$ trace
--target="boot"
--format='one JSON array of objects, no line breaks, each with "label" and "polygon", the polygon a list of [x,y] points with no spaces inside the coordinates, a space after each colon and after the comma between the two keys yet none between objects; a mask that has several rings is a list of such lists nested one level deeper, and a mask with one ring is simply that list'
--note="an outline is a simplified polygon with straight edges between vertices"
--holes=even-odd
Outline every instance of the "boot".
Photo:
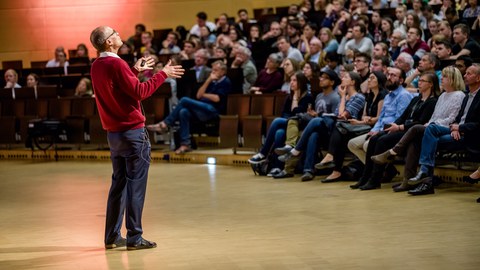
[{"label": "boot", "polygon": [[380,154],[372,156],[371,158],[374,163],[381,165],[392,162],[395,158],[395,154],[394,156],[389,150],[386,151]]}]

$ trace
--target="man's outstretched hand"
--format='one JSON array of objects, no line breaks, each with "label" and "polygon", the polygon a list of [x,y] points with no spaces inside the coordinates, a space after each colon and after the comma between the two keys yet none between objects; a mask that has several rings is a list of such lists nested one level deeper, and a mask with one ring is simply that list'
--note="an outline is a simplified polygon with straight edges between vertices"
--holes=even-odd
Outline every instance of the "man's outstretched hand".
[{"label": "man's outstretched hand", "polygon": [[162,71],[164,71],[167,75],[168,77],[173,78],[179,78],[183,75],[185,71],[182,67],[181,65],[171,65],[171,60],[169,60],[169,62],[165,66]]}]

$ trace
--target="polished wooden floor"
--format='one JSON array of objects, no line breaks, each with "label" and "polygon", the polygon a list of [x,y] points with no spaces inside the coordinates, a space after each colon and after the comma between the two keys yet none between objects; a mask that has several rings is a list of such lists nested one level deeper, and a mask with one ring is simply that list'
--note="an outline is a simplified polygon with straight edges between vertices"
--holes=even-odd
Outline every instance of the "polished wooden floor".
[{"label": "polished wooden floor", "polygon": [[299,179],[279,180],[256,176],[246,167],[152,163],[143,220],[146,239],[157,241],[158,247],[150,251],[103,250],[103,236],[106,198],[110,182],[111,167],[109,162],[78,162],[0,161],[0,269],[480,269],[480,205],[474,201],[480,194],[478,186],[452,186],[437,189],[435,195],[416,197],[392,192],[388,184],[375,191],[353,191],[348,188],[348,183],[323,184],[319,181],[300,183]]}]

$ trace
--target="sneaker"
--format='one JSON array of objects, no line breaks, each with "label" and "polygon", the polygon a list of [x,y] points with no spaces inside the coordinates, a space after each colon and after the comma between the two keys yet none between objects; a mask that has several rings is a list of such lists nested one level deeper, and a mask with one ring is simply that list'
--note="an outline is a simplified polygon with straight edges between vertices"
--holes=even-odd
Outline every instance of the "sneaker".
[{"label": "sneaker", "polygon": [[278,160],[285,163],[286,161],[290,159],[293,155],[291,152],[288,152],[282,155],[278,156]]},{"label": "sneaker", "polygon": [[271,177],[281,172],[282,170],[279,168],[274,168],[272,169],[271,169],[269,173],[268,172],[267,176]]},{"label": "sneaker", "polygon": [[252,164],[258,164],[262,163],[266,161],[266,157],[262,154],[260,153],[258,153],[256,154],[249,159],[248,162]]},{"label": "sneaker", "polygon": [[141,238],[140,242],[136,244],[132,245],[127,245],[127,250],[136,250],[143,249],[156,248],[157,246],[157,244],[155,242],[149,241],[143,238]]},{"label": "sneaker", "polygon": [[123,238],[121,238],[117,240],[113,243],[109,244],[105,244],[105,249],[112,249],[121,247],[125,247],[126,245],[126,239],[122,237]]},{"label": "sneaker", "polygon": [[310,181],[314,179],[314,175],[310,172],[308,171],[304,173],[301,177],[301,181],[303,182]]},{"label": "sneaker", "polygon": [[284,147],[276,148],[275,148],[274,152],[278,155],[283,155],[291,151],[293,147],[289,145],[285,145]]}]

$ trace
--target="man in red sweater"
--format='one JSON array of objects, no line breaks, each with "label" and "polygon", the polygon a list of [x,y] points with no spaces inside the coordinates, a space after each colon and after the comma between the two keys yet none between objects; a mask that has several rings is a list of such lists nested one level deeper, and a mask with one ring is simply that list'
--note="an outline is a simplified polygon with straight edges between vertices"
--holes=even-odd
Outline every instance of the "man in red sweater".
[{"label": "man in red sweater", "polygon": [[[104,241],[106,249],[128,246],[128,250],[151,248],[156,247],[156,243],[144,239],[141,220],[144,203],[150,158],[150,146],[148,134],[145,130],[145,117],[142,113],[140,102],[153,94],[167,77],[178,78],[185,72],[180,66],[171,66],[170,62],[159,72],[146,82],[142,83],[137,78],[138,73],[153,68],[154,60],[150,57],[139,59],[132,69],[117,54],[118,50],[123,44],[119,34],[113,29],[107,26],[100,26],[93,30],[90,36],[90,41],[100,54],[91,67],[91,76],[95,94],[97,106],[103,127],[107,132],[113,168],[112,181],[107,204],[105,237]],[[126,213],[126,224],[127,232],[126,239],[122,237],[120,232],[124,213]]]}]

